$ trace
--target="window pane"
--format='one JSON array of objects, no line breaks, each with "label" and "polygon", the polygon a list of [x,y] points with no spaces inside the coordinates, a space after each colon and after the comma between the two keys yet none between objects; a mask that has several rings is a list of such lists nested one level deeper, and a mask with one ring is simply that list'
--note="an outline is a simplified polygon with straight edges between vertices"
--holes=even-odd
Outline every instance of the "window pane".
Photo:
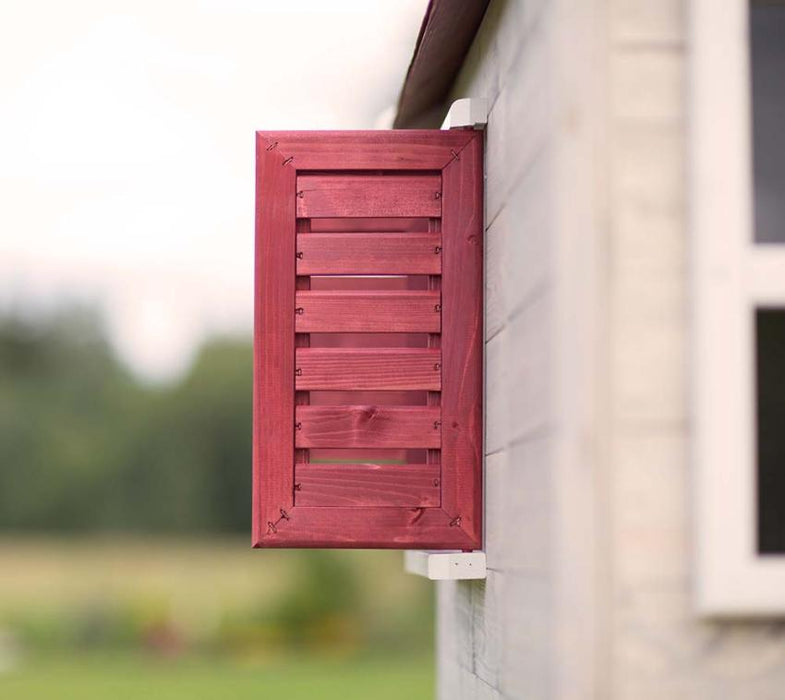
[{"label": "window pane", "polygon": [[785,554],[785,309],[761,309],[757,311],[756,326],[757,398],[758,517],[758,549],[761,554]]},{"label": "window pane", "polygon": [[754,174],[755,241],[759,243],[785,243],[785,4],[763,4],[753,3],[750,8]]}]

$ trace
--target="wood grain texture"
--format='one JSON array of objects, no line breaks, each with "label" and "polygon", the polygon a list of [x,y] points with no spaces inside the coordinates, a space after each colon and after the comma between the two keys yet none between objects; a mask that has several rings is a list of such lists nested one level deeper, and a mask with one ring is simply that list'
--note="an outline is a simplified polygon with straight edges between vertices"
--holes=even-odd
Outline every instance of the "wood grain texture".
[{"label": "wood grain texture", "polygon": [[297,236],[297,275],[352,275],[375,274],[389,275],[404,274],[441,274],[441,239],[438,234],[342,233],[306,234]]},{"label": "wood grain texture", "polygon": [[442,284],[442,385],[441,406],[443,426],[441,452],[442,474],[442,508],[460,519],[460,526],[473,542],[473,549],[482,549],[482,513],[483,363],[483,225],[482,134],[476,131],[474,138],[443,171],[444,205],[442,220],[443,261]]},{"label": "wood grain texture", "polygon": [[388,217],[356,218],[339,217],[333,218],[312,219],[310,229],[314,233],[355,233],[359,232],[370,233],[425,233],[429,230],[427,225],[428,219],[407,217]]},{"label": "wood grain texture", "polygon": [[296,506],[288,519],[281,522],[277,529],[255,546],[274,547],[312,547],[403,549],[423,548],[430,549],[468,549],[473,547],[473,541],[459,526],[449,525],[454,519],[441,508],[402,507],[317,507]]},{"label": "wood grain texture", "polygon": [[[310,347],[311,341],[311,334],[295,333],[295,354],[299,348],[306,348]],[[295,386],[295,405],[309,405],[311,400],[311,395],[309,391],[297,391]],[[307,290],[311,289],[311,276],[296,276],[295,281],[295,290]],[[306,449],[295,449],[295,464],[304,463],[310,462],[310,451]],[[310,232],[311,219],[296,219],[296,229],[297,235],[304,232]]]},{"label": "wood grain texture", "polygon": [[[254,398],[254,507],[253,544],[257,547],[348,547],[474,549],[481,547],[482,492],[481,469],[481,348],[474,345],[476,326],[481,318],[482,176],[481,134],[465,130],[449,132],[261,132],[257,134],[257,173]],[[406,222],[405,228],[422,225],[424,218],[413,219],[400,207],[372,222],[363,218],[297,219],[296,177],[305,171],[396,171],[410,179],[414,170],[428,178],[441,169],[442,277],[432,271],[399,274],[428,274],[430,291],[317,291],[312,282],[330,279],[297,272],[295,225],[302,236],[313,235],[315,221],[330,223],[326,231],[348,234],[354,221],[363,222],[357,230],[377,234],[404,231],[389,221]],[[451,423],[446,424],[435,387],[417,389],[429,392],[428,406],[351,406],[307,405],[347,388],[340,386],[350,372],[334,372],[340,385],[309,390],[296,383],[295,352],[346,350],[336,347],[310,348],[309,333],[318,344],[335,337],[365,342],[365,338],[419,338],[427,332],[430,346],[418,350],[436,353],[441,339],[443,392]],[[317,449],[398,449],[416,470],[441,468],[439,506],[429,491],[421,492],[421,505],[403,505],[416,495],[407,477],[388,485],[389,470],[356,472],[357,465],[348,465],[360,483],[354,488],[334,487],[321,479],[327,472],[312,472],[313,498],[348,500],[355,505],[309,506],[296,495],[294,472],[338,465],[308,465],[310,448]],[[362,391],[389,394],[414,390],[392,384],[420,380],[411,366],[386,373],[373,368],[357,373]],[[425,215],[434,225],[406,235],[438,235],[438,215]],[[439,280],[445,293],[455,296],[454,302],[444,309]],[[427,449],[428,464],[414,465],[423,455]],[[453,464],[438,463],[441,447],[443,459],[455,459]],[[329,370],[321,369],[321,380],[328,381]],[[368,265],[380,259],[368,254]]]},{"label": "wood grain texture", "polygon": [[297,390],[431,390],[438,391],[441,386],[441,354],[438,349],[376,348],[369,349],[357,348],[334,349],[314,348],[296,350],[296,360],[295,385]]},{"label": "wood grain texture", "polygon": [[253,483],[253,538],[256,543],[263,538],[269,522],[275,522],[281,510],[291,508],[293,504],[293,430],[294,396],[292,379],[294,372],[294,321],[292,311],[295,293],[294,257],[295,251],[295,219],[294,215],[295,171],[265,150],[263,143],[257,143],[256,240],[255,280]]},{"label": "wood grain texture", "polygon": [[439,479],[440,473],[438,465],[419,464],[309,464],[295,466],[295,505],[328,507],[345,506],[438,507],[440,498]]},{"label": "wood grain texture", "polygon": [[441,297],[438,292],[405,292],[391,291],[369,292],[305,291],[296,294],[295,327],[298,333],[337,332],[375,332],[416,333],[439,332],[441,328],[439,308]]},{"label": "wood grain texture", "polygon": [[337,175],[309,174],[297,177],[297,190],[296,211],[298,217],[420,217],[439,216],[441,212],[441,178],[437,175],[418,174],[402,175]]},{"label": "wood grain texture", "polygon": [[465,131],[400,130],[394,131],[262,131],[256,133],[266,149],[270,148],[282,162],[291,157],[291,165],[300,170],[440,170],[453,159],[452,151],[459,151],[471,140],[472,134]]},{"label": "wood grain texture", "polygon": [[296,414],[295,446],[306,448],[432,448],[439,447],[441,439],[440,412],[438,408],[416,406],[412,407],[395,407],[368,405],[350,406],[297,406]]}]

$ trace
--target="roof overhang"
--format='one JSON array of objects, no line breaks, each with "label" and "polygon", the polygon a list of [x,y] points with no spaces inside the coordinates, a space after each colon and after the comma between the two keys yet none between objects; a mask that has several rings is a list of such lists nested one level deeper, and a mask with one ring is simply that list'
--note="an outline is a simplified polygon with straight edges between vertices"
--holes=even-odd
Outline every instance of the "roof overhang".
[{"label": "roof overhang", "polygon": [[438,125],[441,121],[443,105],[467,54],[490,0],[430,0],[420,30],[415,48],[400,95],[393,128],[409,128]]}]

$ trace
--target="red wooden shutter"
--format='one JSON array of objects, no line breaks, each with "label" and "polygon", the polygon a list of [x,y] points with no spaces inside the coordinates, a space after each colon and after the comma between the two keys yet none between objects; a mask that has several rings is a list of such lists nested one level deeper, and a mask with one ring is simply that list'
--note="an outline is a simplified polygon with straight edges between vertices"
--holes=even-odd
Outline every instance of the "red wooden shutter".
[{"label": "red wooden shutter", "polygon": [[255,299],[253,543],[257,547],[333,547],[475,549],[482,547],[482,135],[472,130],[437,131],[257,132],[256,284]]}]

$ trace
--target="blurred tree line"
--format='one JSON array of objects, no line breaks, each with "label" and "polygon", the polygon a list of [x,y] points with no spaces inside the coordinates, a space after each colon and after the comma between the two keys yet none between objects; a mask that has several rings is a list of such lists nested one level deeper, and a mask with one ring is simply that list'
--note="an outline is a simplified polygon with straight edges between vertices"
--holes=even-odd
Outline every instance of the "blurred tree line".
[{"label": "blurred tree line", "polygon": [[0,315],[0,530],[84,531],[97,530],[180,532],[250,532],[251,403],[252,347],[250,340],[217,338],[204,343],[186,377],[165,386],[149,386],[139,381],[119,362],[107,340],[99,314],[90,309],[70,308],[34,321],[15,314]]}]

